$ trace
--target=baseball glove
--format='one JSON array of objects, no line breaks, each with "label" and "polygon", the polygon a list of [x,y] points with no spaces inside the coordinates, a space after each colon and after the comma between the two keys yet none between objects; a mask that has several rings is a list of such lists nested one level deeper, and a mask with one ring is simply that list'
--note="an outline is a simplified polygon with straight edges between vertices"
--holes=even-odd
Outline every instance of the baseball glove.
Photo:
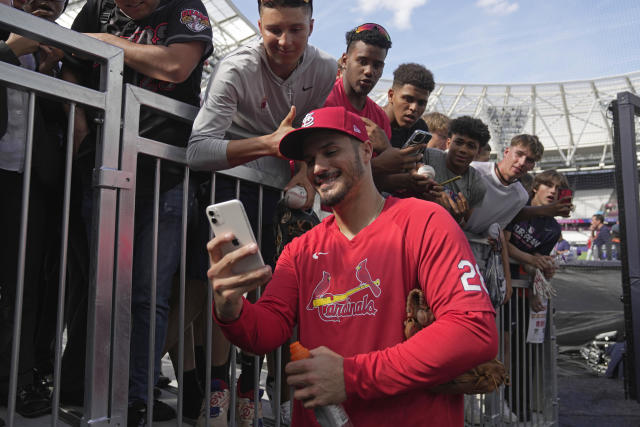
[{"label": "baseball glove", "polygon": [[[496,359],[483,363],[472,369],[462,374],[450,382],[428,389],[432,392],[448,394],[479,394],[492,392],[503,384],[509,385],[509,380],[504,365]],[[429,325],[435,321],[435,317],[426,303],[422,290],[418,289],[412,289],[408,295],[406,305],[407,318],[404,322],[404,327],[405,337],[408,339],[423,328]]]},{"label": "baseball glove", "polygon": [[300,236],[321,222],[312,210],[306,210],[292,209],[287,206],[284,200],[280,200],[277,204],[274,216],[274,231],[276,250],[274,256],[274,263],[275,263],[286,245],[296,237]]}]

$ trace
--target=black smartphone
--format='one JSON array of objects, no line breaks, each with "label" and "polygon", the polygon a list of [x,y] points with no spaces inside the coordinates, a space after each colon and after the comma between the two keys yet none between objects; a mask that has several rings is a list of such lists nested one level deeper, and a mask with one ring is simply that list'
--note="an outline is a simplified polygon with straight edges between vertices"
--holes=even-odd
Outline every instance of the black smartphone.
[{"label": "black smartphone", "polygon": [[426,131],[420,130],[415,130],[411,136],[407,140],[403,146],[403,149],[413,145],[424,144],[428,144],[432,137],[432,134]]}]

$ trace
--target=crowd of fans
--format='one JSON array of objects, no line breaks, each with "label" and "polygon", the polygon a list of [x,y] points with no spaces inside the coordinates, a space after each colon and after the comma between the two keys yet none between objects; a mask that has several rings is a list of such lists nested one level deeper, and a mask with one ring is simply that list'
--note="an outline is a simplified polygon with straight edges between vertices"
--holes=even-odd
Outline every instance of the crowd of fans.
[{"label": "crowd of fans", "polygon": [[[314,125],[312,111],[322,107],[340,107],[362,118],[373,151],[370,163],[374,183],[384,197],[423,199],[441,205],[464,232],[476,260],[463,275],[480,281],[496,308],[512,299],[511,278],[519,274],[519,268],[509,268],[509,257],[531,272],[538,269],[549,279],[557,269],[549,253],[561,235],[553,216],[568,216],[571,204],[558,198],[559,189],[569,187],[565,178],[554,170],[537,174],[529,191],[521,182],[543,156],[543,146],[535,135],[516,135],[496,162],[490,161],[489,128],[480,119],[467,116],[451,119],[436,111],[424,114],[435,85],[433,74],[421,64],[407,63],[398,66],[384,108],[367,97],[382,75],[392,37],[378,24],[368,22],[347,32],[345,51],[338,61],[307,42],[314,26],[312,0],[258,0],[260,38],[234,51],[214,66],[205,94],[200,93],[202,66],[213,50],[211,24],[201,0],[88,0],[73,23],[72,29],[124,49],[124,81],[201,108],[192,126],[175,122],[144,107],[140,115],[140,135],[187,149],[188,166],[194,171],[188,191],[189,241],[186,330],[177,331],[177,312],[171,298],[179,268],[183,192],[183,168],[165,161],[161,166],[157,272],[150,271],[155,160],[141,155],[137,168],[131,318],[130,374],[128,426],[147,423],[147,368],[151,285],[157,292],[154,385],[162,384],[161,359],[165,353],[177,354],[177,334],[185,333],[184,396],[183,416],[202,424],[208,417],[214,426],[226,425],[230,396],[229,343],[216,324],[211,337],[204,337],[209,260],[205,247],[209,234],[204,209],[207,205],[236,198],[236,180],[217,175],[214,201],[210,199],[211,173],[244,164],[278,180],[289,180],[284,190],[300,185],[308,195],[303,209],[312,207],[317,187],[309,179],[311,162],[284,158],[279,142],[295,128]],[[60,204],[63,182],[66,111],[52,101],[38,99],[35,108],[33,163],[30,191],[16,411],[24,417],[38,417],[51,411],[50,382],[55,318],[59,241],[59,218],[52,214]],[[83,406],[90,228],[92,216],[92,172],[100,128],[94,112],[77,107],[73,132],[74,159],[66,324],[68,339],[62,362],[61,403]],[[0,86],[0,182],[5,203],[0,218],[4,238],[0,258],[0,399],[7,399],[16,289],[21,205],[26,146],[28,96],[20,91]],[[1,33],[0,60],[96,89],[101,79],[94,64],[17,34]],[[262,221],[262,258],[275,267],[274,216],[280,193],[242,184],[240,196],[255,232]],[[255,410],[254,382],[255,356],[242,353],[242,372],[237,385],[237,414],[239,426],[253,425]],[[54,22],[67,4],[61,0],[13,0],[13,7]],[[155,399],[152,418],[157,421],[175,418],[174,408]],[[404,146],[416,129],[431,133],[425,143]],[[203,346],[207,339],[213,339],[212,360],[204,360]],[[288,387],[283,387],[281,413],[288,419]],[[594,219],[594,239],[597,244],[607,233]],[[541,310],[539,298],[531,294],[530,310]],[[419,173],[422,165],[432,166],[434,176]],[[203,396],[204,381],[211,381],[211,396]],[[211,378],[203,378],[205,364],[211,364]],[[329,208],[342,200],[321,200]],[[257,208],[262,196],[262,219]]]}]

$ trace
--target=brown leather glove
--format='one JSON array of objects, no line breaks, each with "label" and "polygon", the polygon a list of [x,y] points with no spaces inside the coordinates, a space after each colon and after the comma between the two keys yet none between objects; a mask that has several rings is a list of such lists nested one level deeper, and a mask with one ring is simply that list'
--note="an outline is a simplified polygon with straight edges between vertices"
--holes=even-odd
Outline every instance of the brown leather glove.
[{"label": "brown leather glove", "polygon": [[[428,390],[431,392],[449,394],[478,394],[494,392],[498,387],[503,384],[509,385],[509,379],[504,366],[499,360],[494,359],[490,361],[483,363],[472,369],[462,374],[450,382],[433,387]],[[404,322],[404,327],[405,337],[408,339],[423,328],[429,325],[435,321],[435,317],[426,303],[422,290],[418,289],[412,289],[408,295],[406,305],[407,318]]]}]

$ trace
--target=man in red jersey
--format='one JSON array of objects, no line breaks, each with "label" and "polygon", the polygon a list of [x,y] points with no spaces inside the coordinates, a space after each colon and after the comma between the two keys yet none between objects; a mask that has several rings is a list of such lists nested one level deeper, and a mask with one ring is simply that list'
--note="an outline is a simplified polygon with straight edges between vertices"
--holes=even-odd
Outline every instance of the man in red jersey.
[{"label": "man in red jersey", "polygon": [[[493,309],[464,234],[446,211],[436,204],[416,199],[383,198],[374,185],[371,169],[372,145],[368,138],[364,122],[356,115],[339,106],[312,111],[306,116],[301,127],[288,133],[280,142],[280,150],[286,157],[306,161],[309,178],[325,205],[332,207],[334,213],[317,226],[285,247],[273,274],[269,266],[238,276],[230,271],[239,259],[258,251],[257,245],[248,245],[223,256],[220,247],[235,238],[232,234],[218,236],[207,245],[212,264],[208,274],[213,286],[216,319],[229,340],[244,349],[260,354],[271,350],[286,341],[297,322],[300,343],[311,350],[312,358],[287,364],[288,383],[296,389],[293,425],[317,425],[311,408],[341,403],[354,425],[395,425],[400,418],[405,425],[423,425],[428,417],[430,425],[463,426],[463,396],[430,393],[428,388],[448,381],[476,365],[493,358],[497,352],[497,333]],[[406,315],[404,302],[409,291],[420,287],[437,320],[405,342],[401,325]],[[241,295],[269,281],[261,300],[252,305]]]}]

